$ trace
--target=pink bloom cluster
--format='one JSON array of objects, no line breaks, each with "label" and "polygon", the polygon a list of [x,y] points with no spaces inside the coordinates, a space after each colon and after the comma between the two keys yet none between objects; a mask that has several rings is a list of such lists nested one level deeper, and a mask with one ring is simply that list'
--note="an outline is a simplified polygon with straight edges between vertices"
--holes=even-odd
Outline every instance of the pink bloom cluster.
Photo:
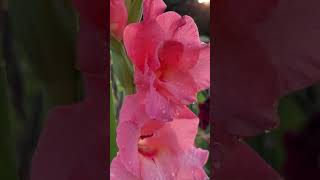
[{"label": "pink bloom cluster", "polygon": [[[197,27],[192,18],[188,16],[181,16],[174,12],[164,12],[166,6],[162,0],[143,0],[143,21],[127,25],[123,32],[123,39],[126,50],[134,66],[134,75],[137,94],[126,96],[121,110],[117,132],[117,143],[120,150],[111,163],[111,180],[189,180],[194,179],[199,180],[208,179],[203,167],[208,158],[208,152],[194,146],[194,141],[198,128],[199,118],[185,106],[196,101],[196,94],[201,90],[209,88],[210,84],[210,45],[201,43]],[[121,20],[116,22],[125,22]]]}]

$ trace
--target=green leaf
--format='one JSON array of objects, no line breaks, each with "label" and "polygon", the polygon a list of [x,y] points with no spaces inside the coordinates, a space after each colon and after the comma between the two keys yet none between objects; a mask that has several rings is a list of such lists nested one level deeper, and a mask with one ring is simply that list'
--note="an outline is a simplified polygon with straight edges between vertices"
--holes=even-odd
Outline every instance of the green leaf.
[{"label": "green leaf", "polygon": [[116,129],[117,125],[115,116],[116,112],[115,111],[114,96],[112,90],[112,88],[110,88],[110,160],[111,160],[115,157],[118,150],[116,142]]},{"label": "green leaf", "polygon": [[142,16],[142,12],[143,0],[134,0],[132,1],[127,3],[128,15],[128,23],[132,23],[139,22],[141,20]]},{"label": "green leaf", "polygon": [[278,110],[281,121],[281,130],[285,131],[292,130],[297,130],[301,127],[304,122],[304,120],[307,116],[306,115],[296,101],[297,100],[293,97],[295,96],[288,96],[283,98],[282,98],[279,104],[279,106]]},{"label": "green leaf", "polygon": [[206,97],[204,93],[202,92],[204,91],[202,91],[198,93],[197,96],[197,102],[200,103],[204,103],[206,101]]},{"label": "green leaf", "polygon": [[122,44],[122,43],[111,37],[110,36],[111,40],[111,56],[112,66],[114,71],[111,73],[115,73],[116,77],[124,88],[125,90],[126,95],[133,94],[135,91],[133,77],[133,70],[132,65],[129,59],[126,54],[125,50]]}]

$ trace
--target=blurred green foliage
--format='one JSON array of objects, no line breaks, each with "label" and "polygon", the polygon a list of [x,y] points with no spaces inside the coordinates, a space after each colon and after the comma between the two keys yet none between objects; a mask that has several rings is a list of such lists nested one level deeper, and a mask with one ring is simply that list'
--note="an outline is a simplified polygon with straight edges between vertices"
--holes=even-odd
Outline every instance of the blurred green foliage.
[{"label": "blurred green foliage", "polygon": [[59,0],[58,1],[52,0],[32,0],[28,1],[14,0],[10,0],[8,4],[8,11],[14,39],[18,49],[25,53],[27,61],[35,75],[41,82],[47,93],[48,101],[50,106],[61,104],[67,104],[76,101],[76,84],[75,57],[75,43],[77,28],[77,20],[76,15],[72,7],[71,1]]},{"label": "blurred green foliage", "polygon": [[6,79],[5,66],[1,56],[0,61],[0,179],[11,180],[16,180],[17,178],[17,174],[15,154],[14,152],[15,144],[12,123],[11,118],[9,114],[8,98],[7,89],[7,83]]},{"label": "blurred green foliage", "polygon": [[[25,180],[29,179],[30,164],[33,152],[37,144],[37,140],[41,131],[45,116],[49,109],[54,106],[59,105],[71,104],[80,99],[82,88],[80,88],[80,78],[75,66],[75,59],[76,37],[78,29],[77,20],[77,15],[73,8],[72,1],[67,0],[46,0],[48,1],[36,0],[25,1],[19,0],[12,0],[8,1],[4,1],[5,6],[1,22],[7,22],[1,27],[5,34],[5,38],[1,40],[4,52],[4,62],[1,61],[1,74],[0,76],[1,90],[0,122],[5,124],[0,125],[0,179],[8,180],[13,179],[21,179]],[[7,95],[4,95],[5,91],[7,91]],[[5,72],[3,67],[6,67]]]},{"label": "blurred green foliage", "polygon": [[298,132],[303,129],[308,122],[307,121],[313,114],[319,111],[320,107],[320,96],[319,85],[315,85],[315,86],[292,93],[280,99],[278,110],[280,125],[278,128],[257,137],[251,138],[248,141],[251,146],[261,155],[263,159],[267,162],[281,174],[282,174],[284,162],[285,162],[287,157],[287,153],[284,144],[284,136],[288,133],[294,132]]}]

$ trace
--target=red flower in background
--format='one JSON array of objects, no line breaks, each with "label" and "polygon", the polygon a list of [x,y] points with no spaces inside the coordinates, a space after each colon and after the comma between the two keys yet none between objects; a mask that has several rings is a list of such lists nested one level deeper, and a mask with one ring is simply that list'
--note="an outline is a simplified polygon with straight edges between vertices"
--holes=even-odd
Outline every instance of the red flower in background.
[{"label": "red flower in background", "polygon": [[[227,180],[234,179],[238,180],[261,179],[280,179],[272,170],[242,142],[238,141],[238,137],[254,136],[274,128],[278,125],[277,114],[277,102],[280,97],[292,91],[306,87],[320,80],[320,56],[318,49],[318,43],[320,39],[319,18],[320,14],[318,9],[320,2],[315,0],[302,1],[294,0],[267,0],[261,1],[247,0],[243,1],[231,0],[216,0],[213,6],[214,8],[213,14],[215,46],[214,59],[214,87],[213,92],[214,141],[220,148],[213,149],[217,155],[212,157],[220,166],[214,166],[214,178],[221,180]],[[258,166],[265,173],[255,174],[256,170]],[[246,162],[247,166],[238,166]]]}]

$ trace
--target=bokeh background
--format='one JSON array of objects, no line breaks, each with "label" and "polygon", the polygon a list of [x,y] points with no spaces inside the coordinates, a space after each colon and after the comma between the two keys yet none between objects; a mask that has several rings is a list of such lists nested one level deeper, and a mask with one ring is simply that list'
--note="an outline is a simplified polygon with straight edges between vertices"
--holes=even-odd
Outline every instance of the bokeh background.
[{"label": "bokeh background", "polygon": [[45,122],[45,117],[49,109],[55,106],[70,104],[76,102],[82,98],[83,90],[79,73],[75,68],[75,57],[76,33],[78,30],[78,17],[70,1],[68,0],[31,0],[27,1],[19,0],[4,0],[0,2],[0,121],[0,180],[26,180],[30,179],[29,174],[31,159],[37,144],[40,133]]},{"label": "bokeh background", "polygon": [[295,180],[308,179],[313,180],[320,179],[320,84],[318,84],[290,94],[280,100],[278,110],[280,124],[278,128],[270,131],[265,132],[265,134],[252,138],[248,140],[249,144],[256,150],[258,154],[283,176],[284,180]]}]

